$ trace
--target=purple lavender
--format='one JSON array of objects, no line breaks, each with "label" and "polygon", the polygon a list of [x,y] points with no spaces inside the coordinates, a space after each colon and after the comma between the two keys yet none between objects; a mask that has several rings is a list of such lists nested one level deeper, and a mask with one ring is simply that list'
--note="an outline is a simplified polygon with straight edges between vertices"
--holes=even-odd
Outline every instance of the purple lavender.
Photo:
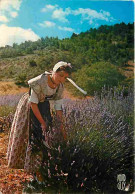
[{"label": "purple lavender", "polygon": [[[96,94],[92,99],[77,100],[75,101],[68,99],[64,99],[63,110],[64,117],[65,119],[64,126],[67,133],[67,140],[66,142],[58,138],[54,139],[53,143],[54,149],[49,150],[49,156],[47,153],[47,161],[48,163],[42,171],[46,185],[49,185],[60,191],[61,188],[65,187],[67,193],[74,192],[86,192],[90,193],[94,192],[101,193],[117,193],[117,174],[125,174],[127,178],[127,183],[133,184],[133,112],[133,92],[128,90],[128,94],[125,98],[123,92],[118,92],[116,87],[107,91],[104,87],[100,96]],[[1,106],[14,107],[16,106],[21,96],[10,96],[0,97],[0,102]],[[60,135],[59,127],[56,129],[58,125],[54,114],[54,124],[53,131],[55,131]],[[11,116],[13,119],[14,112],[12,112]],[[6,122],[11,123],[11,120]],[[130,190],[132,193],[132,186]],[[4,117],[8,119],[8,116]]]}]

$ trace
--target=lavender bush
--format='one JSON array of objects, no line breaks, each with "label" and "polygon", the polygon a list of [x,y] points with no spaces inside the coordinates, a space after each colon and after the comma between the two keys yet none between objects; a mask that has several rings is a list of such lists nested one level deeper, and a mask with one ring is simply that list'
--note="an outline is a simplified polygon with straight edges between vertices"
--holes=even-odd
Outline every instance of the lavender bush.
[{"label": "lavender bush", "polygon": [[[91,99],[78,100],[74,101],[68,99],[64,99],[63,111],[65,120],[64,125],[65,129],[67,132],[67,141],[63,140],[59,130],[57,126],[55,115],[54,116],[54,131],[57,131],[54,141],[52,143],[53,149],[46,149],[46,163],[41,171],[44,178],[44,185],[37,185],[37,190],[47,191],[50,187],[54,191],[69,193],[77,192],[98,193],[119,193],[117,186],[117,174],[126,174],[126,185],[130,184],[129,192],[133,192],[133,118],[133,92],[128,90],[128,94],[125,98],[122,91],[119,93],[116,88],[108,90],[103,88],[100,96],[96,95]],[[5,101],[7,105],[11,106],[9,101]],[[17,99],[21,98],[16,96]]]},{"label": "lavender bush", "polygon": [[116,92],[116,88],[107,91],[103,89],[100,97],[96,95],[91,99],[72,101],[65,98],[63,109],[65,120],[65,128],[68,134],[67,142],[63,141],[54,141],[53,144],[54,149],[49,150],[46,153],[47,163],[41,171],[42,175],[44,176],[45,184],[51,186],[54,190],[61,191],[62,186],[65,187],[65,192],[69,193],[70,192],[107,193],[115,193],[119,192],[117,185],[117,174],[125,174],[127,179],[126,185],[130,182],[130,193],[133,189],[133,93],[129,91],[129,95],[125,98],[122,93]]},{"label": "lavender bush", "polygon": [[15,110],[17,105],[19,101],[19,100],[23,94],[18,94],[20,95],[4,95],[0,96],[0,132],[2,132],[4,130],[9,130],[11,126],[14,115]]},{"label": "lavender bush", "polygon": [[18,94],[20,95],[4,95],[0,96],[0,106],[6,106],[13,107],[17,105],[19,101],[19,100],[23,94]]}]

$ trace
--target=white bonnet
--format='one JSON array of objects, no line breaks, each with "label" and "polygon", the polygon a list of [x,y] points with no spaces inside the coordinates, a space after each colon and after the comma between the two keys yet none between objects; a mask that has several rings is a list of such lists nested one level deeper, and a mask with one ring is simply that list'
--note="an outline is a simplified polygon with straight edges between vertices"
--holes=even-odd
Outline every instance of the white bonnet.
[{"label": "white bonnet", "polygon": [[68,62],[59,61],[61,62],[56,63],[54,67],[53,68],[53,72],[56,72],[60,67],[65,66],[70,66],[72,69],[71,63],[66,63]]}]

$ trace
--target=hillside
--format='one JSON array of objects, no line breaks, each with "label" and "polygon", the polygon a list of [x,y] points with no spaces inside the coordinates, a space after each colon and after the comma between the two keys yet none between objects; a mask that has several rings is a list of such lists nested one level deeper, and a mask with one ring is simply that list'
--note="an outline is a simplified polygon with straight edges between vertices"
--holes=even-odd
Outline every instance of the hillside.
[{"label": "hillside", "polygon": [[[100,90],[102,85],[106,85],[107,79],[109,79],[107,76],[111,77],[110,87],[114,85],[118,86],[119,84],[126,85],[132,85],[133,81],[133,59],[134,47],[133,43],[134,35],[134,24],[128,24],[122,23],[120,24],[116,24],[113,26],[106,26],[108,25],[101,26],[97,29],[91,29],[86,32],[83,32],[79,34],[73,34],[70,38],[66,38],[62,40],[53,37],[49,38],[48,37],[42,38],[35,42],[27,41],[18,45],[13,43],[13,47],[9,46],[1,47],[0,50],[0,81],[13,81],[17,84],[23,86],[27,86],[27,80],[44,72],[44,70],[51,70],[54,64],[61,60],[69,62],[73,65],[73,79],[85,89],[89,90],[87,85],[91,85],[93,81],[89,81],[97,79],[90,73],[92,68],[92,72],[96,71],[98,65],[102,70],[101,64],[110,64],[110,69],[105,67],[104,68],[106,79],[104,83],[102,75],[104,73],[99,70],[99,74],[94,76],[100,76],[101,78],[96,85],[99,84],[98,90]],[[89,71],[86,71],[88,75],[84,74],[83,77],[90,77],[90,79],[86,81],[85,85],[79,82],[79,71],[83,68],[89,69]],[[116,83],[112,85],[114,74],[118,73]],[[71,86],[67,88],[73,90]],[[89,94],[94,92],[93,90]]]}]

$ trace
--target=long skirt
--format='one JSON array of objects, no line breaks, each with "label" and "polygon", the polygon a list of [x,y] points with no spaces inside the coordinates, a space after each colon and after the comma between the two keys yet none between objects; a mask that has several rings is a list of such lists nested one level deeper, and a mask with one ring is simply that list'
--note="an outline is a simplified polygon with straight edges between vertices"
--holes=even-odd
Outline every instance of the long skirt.
[{"label": "long skirt", "polygon": [[[29,105],[29,94],[27,93],[23,95],[18,104],[13,121],[10,134],[8,148],[7,155],[8,163],[8,167],[13,168],[25,169],[28,172],[36,172],[44,163],[47,150],[46,146],[44,144],[45,137],[41,128],[41,125],[35,116],[32,110]],[[45,102],[40,102],[38,105],[39,110],[41,114],[47,125],[47,131],[51,130],[52,124],[52,119],[50,111],[50,105],[48,100],[43,101]]]}]

